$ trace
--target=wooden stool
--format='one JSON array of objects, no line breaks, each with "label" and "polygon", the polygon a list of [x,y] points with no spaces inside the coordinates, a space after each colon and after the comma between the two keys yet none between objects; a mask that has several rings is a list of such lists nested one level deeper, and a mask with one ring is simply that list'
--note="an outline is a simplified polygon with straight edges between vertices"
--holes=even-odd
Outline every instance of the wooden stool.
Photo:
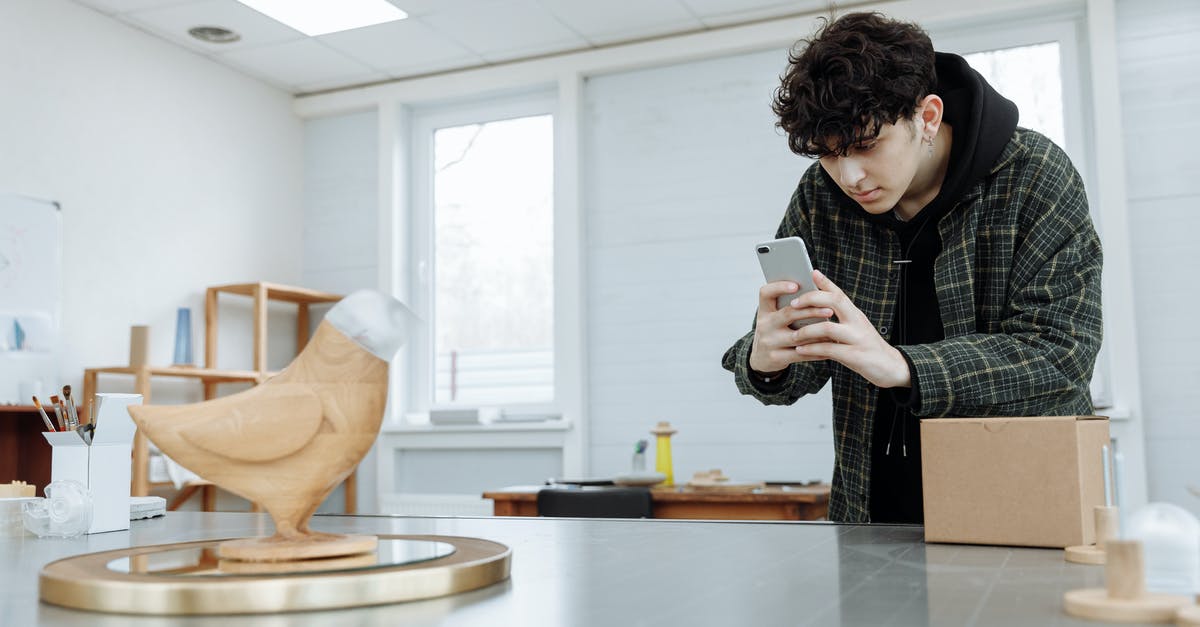
[{"label": "wooden stool", "polygon": [[1106,588],[1077,589],[1064,593],[1064,609],[1068,614],[1086,619],[1107,622],[1135,622],[1168,623],[1175,621],[1180,608],[1192,602],[1188,597],[1145,592],[1145,582],[1143,548],[1141,541],[1127,540],[1109,540],[1106,545]]},{"label": "wooden stool", "polygon": [[216,511],[216,492],[217,486],[211,482],[201,479],[197,479],[187,482],[167,505],[167,511],[174,511],[190,498],[199,490],[201,494],[202,504],[202,511],[207,512],[212,512]]}]

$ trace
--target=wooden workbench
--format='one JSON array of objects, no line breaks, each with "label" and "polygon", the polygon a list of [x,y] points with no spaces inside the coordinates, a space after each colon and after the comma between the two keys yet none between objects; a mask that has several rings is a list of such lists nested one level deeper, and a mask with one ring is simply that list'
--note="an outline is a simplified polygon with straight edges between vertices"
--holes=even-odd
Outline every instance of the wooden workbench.
[{"label": "wooden workbench", "polygon": [[14,480],[21,480],[36,486],[38,496],[50,481],[51,471],[51,448],[42,435],[45,428],[38,412],[33,406],[11,405],[0,405],[0,483],[7,483]]},{"label": "wooden workbench", "polygon": [[[753,491],[725,491],[699,490],[680,487],[664,487],[651,489],[654,518],[672,519],[727,520],[824,520],[827,515],[830,486],[826,484],[809,486],[771,486]],[[521,486],[482,493],[483,498],[494,500],[494,514],[498,516],[537,516],[537,494],[539,486]]]}]

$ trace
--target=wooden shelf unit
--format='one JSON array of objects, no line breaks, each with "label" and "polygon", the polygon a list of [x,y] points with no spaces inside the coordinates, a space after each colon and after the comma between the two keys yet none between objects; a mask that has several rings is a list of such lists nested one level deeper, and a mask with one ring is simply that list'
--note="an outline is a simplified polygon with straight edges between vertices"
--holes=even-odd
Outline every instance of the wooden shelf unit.
[{"label": "wooden shelf unit", "polygon": [[[278,373],[266,370],[267,348],[267,313],[270,300],[297,304],[296,354],[303,350],[309,338],[310,305],[336,302],[343,297],[336,294],[266,282],[257,282],[207,287],[205,303],[205,367],[185,365],[159,366],[115,366],[84,369],[83,398],[90,400],[98,389],[98,376],[104,373],[135,376],[135,392],[142,395],[144,404],[151,403],[151,380],[155,377],[170,377],[200,380],[203,386],[204,400],[216,398],[218,384],[236,382],[258,384]],[[217,357],[218,297],[220,292],[253,297],[253,370],[220,369],[215,367]],[[150,483],[149,478],[149,451],[147,438],[140,431],[135,434],[133,448],[131,493],[135,496],[148,496],[151,487],[170,483]],[[347,515],[356,513],[357,491],[357,470],[344,481],[344,508]],[[215,502],[211,484],[204,482],[195,484],[204,488],[206,510]]]},{"label": "wooden shelf unit", "polygon": [[297,307],[296,354],[303,350],[309,338],[309,307],[313,304],[332,303],[342,299],[341,295],[265,282],[210,286],[206,292],[205,315],[205,365],[210,368],[216,367],[218,296],[221,292],[253,297],[253,370],[260,372],[266,372],[267,348],[267,305],[270,300],[294,303]]}]

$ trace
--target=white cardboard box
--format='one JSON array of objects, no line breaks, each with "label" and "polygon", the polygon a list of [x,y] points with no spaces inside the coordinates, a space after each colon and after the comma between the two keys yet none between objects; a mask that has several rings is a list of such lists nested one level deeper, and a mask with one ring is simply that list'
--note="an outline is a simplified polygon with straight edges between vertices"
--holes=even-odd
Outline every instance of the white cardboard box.
[{"label": "white cardboard box", "polygon": [[129,529],[130,519],[131,455],[133,438],[136,428],[127,410],[128,405],[142,404],[141,394],[96,394],[96,426],[89,446],[76,431],[58,432],[44,432],[44,437],[52,445],[51,481],[75,480],[89,489],[93,502],[93,518],[88,534]]}]

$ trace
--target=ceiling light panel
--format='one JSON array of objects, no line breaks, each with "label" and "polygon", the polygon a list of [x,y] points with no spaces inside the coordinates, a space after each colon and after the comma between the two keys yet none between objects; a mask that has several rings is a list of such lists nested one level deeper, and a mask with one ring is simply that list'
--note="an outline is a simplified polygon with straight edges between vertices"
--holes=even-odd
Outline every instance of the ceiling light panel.
[{"label": "ceiling light panel", "polygon": [[293,28],[309,36],[315,36],[358,28],[407,18],[406,12],[384,0],[237,0],[243,4]]}]

